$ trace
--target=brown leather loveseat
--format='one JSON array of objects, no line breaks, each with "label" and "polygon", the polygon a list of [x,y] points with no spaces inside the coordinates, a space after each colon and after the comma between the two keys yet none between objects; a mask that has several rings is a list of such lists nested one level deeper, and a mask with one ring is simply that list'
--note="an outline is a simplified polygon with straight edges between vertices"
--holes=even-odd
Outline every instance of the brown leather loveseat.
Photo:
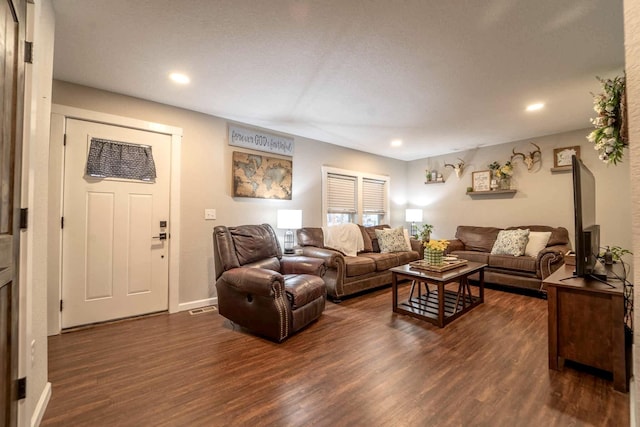
[{"label": "brown leather loveseat", "polygon": [[[491,283],[503,286],[546,292],[542,285],[543,280],[564,264],[564,254],[571,249],[567,228],[535,225],[530,226],[509,227],[504,230],[526,229],[535,232],[550,232],[550,236],[545,246],[534,256],[524,255],[520,256],[491,254],[501,228],[491,227],[461,226],[457,228],[455,239],[450,241],[447,252],[456,255],[460,258],[488,264],[485,270],[485,283]],[[471,279],[477,278],[471,275]]]},{"label": "brown leather loveseat", "polygon": [[279,242],[271,226],[267,224],[231,227],[219,226],[214,228],[214,253],[216,266],[218,307],[220,314],[235,323],[248,329],[257,334],[279,342],[303,328],[320,317],[325,307],[326,289],[322,276],[325,271],[324,263],[321,259],[298,256],[294,257],[283,257]]}]

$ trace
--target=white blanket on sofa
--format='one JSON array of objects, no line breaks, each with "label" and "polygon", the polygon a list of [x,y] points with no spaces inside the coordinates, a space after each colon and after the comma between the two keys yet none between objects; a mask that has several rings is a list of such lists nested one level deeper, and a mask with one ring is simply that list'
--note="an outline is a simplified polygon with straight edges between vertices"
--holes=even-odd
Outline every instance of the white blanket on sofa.
[{"label": "white blanket on sofa", "polygon": [[336,249],[344,253],[348,256],[356,256],[358,251],[364,250],[364,242],[361,231],[357,224],[348,223],[346,224],[340,224],[327,227],[322,227],[324,238],[324,245],[331,248]]}]

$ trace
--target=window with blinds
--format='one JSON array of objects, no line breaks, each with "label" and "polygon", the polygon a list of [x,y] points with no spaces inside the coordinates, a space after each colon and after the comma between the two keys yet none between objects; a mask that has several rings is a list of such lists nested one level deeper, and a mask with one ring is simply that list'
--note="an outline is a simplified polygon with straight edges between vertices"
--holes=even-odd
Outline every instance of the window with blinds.
[{"label": "window with blinds", "polygon": [[363,178],[362,190],[363,196],[363,214],[384,214],[386,210],[386,181],[366,178]]},{"label": "window with blinds", "polygon": [[366,226],[377,225],[391,221],[388,216],[389,208],[389,200],[388,196],[389,186],[389,176],[375,175],[323,166],[322,170],[323,176],[323,224],[328,226],[346,223],[358,223]]},{"label": "window with blinds", "polygon": [[357,213],[357,177],[330,173],[326,177],[327,189],[327,213],[345,213],[352,214]]}]

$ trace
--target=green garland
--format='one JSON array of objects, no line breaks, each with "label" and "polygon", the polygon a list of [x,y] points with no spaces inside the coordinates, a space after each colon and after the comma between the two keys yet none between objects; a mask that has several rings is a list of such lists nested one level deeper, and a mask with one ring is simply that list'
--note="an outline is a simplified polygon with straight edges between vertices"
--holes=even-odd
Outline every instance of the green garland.
[{"label": "green garland", "polygon": [[597,118],[590,119],[595,128],[587,137],[590,142],[594,144],[594,148],[599,151],[599,157],[603,162],[615,165],[622,160],[624,148],[628,146],[624,120],[624,115],[626,114],[624,102],[625,77],[616,77],[613,79],[604,79],[596,77],[603,84],[604,93],[598,95],[594,95],[594,109],[598,114]]}]

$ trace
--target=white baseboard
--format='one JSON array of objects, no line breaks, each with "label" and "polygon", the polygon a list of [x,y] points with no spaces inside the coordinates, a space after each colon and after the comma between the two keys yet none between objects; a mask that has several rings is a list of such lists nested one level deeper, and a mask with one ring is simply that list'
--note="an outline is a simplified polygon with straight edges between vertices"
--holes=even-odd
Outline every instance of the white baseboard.
[{"label": "white baseboard", "polygon": [[31,426],[35,427],[39,426],[43,418],[50,399],[52,390],[52,386],[50,382],[47,382],[35,408],[31,420]]},{"label": "white baseboard", "polygon": [[212,297],[214,298],[210,298],[183,303],[179,303],[179,311],[186,311],[194,309],[213,305],[217,305],[217,297]]}]

